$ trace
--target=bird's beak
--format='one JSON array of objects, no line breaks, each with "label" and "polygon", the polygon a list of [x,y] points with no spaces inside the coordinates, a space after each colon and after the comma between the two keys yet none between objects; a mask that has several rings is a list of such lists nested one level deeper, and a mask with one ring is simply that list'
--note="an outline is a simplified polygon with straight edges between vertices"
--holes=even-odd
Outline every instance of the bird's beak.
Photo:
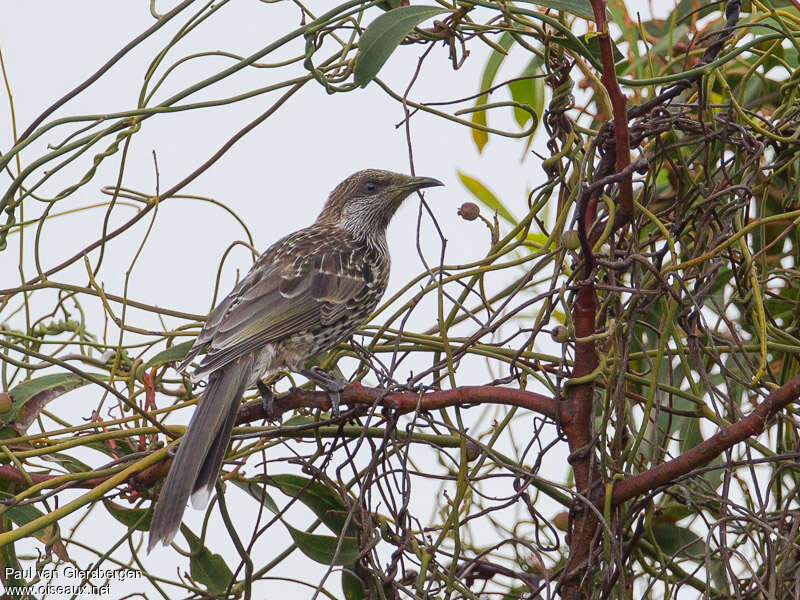
[{"label": "bird's beak", "polygon": [[440,186],[445,186],[442,182],[434,178],[424,177],[412,177],[404,187],[406,187],[412,190],[416,190],[424,188]]}]

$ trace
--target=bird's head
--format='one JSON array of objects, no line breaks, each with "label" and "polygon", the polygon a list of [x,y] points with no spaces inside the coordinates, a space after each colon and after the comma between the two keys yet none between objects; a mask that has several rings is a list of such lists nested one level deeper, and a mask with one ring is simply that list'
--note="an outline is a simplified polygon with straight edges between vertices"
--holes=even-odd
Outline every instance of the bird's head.
[{"label": "bird's head", "polygon": [[356,173],[347,178],[333,190],[316,222],[343,227],[358,237],[369,237],[383,234],[390,220],[405,198],[414,192],[423,188],[443,185],[441,181],[426,177],[416,177],[382,170],[368,169]]}]

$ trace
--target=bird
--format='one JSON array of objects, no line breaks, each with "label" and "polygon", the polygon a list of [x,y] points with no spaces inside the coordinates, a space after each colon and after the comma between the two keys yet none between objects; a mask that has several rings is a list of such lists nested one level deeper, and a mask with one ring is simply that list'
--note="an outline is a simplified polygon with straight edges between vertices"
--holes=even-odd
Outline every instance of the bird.
[{"label": "bird", "polygon": [[300,373],[330,393],[333,411],[338,410],[338,393],[346,384],[316,367],[305,369],[306,361],[334,347],[356,331],[372,313],[387,288],[390,265],[386,231],[391,218],[409,195],[424,188],[444,185],[440,180],[369,168],[349,176],[332,191],[314,223],[279,240],[260,255],[249,272],[212,311],[177,371],[185,372],[196,357],[201,356],[191,378],[208,380],[179,446],[157,500],[149,532],[148,553],[159,544],[169,545],[178,531],[188,499],[196,509],[206,506],[224,459],[243,394],[255,384],[263,396],[270,414],[272,395],[262,378],[281,369]]}]

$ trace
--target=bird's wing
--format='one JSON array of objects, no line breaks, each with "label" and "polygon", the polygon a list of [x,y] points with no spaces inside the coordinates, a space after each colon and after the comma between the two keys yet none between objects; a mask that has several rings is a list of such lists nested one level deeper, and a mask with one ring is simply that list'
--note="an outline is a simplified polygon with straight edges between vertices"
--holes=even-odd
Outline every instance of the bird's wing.
[{"label": "bird's wing", "polygon": [[[297,333],[317,330],[338,317],[348,301],[362,294],[370,283],[365,262],[358,258],[358,253],[341,250],[342,245],[327,237],[299,252],[282,253],[274,247],[265,252],[246,276],[212,313],[197,342],[206,346],[207,352],[196,373],[200,375],[211,372],[268,343],[278,341]],[[284,245],[291,242],[291,236],[278,243]]]}]

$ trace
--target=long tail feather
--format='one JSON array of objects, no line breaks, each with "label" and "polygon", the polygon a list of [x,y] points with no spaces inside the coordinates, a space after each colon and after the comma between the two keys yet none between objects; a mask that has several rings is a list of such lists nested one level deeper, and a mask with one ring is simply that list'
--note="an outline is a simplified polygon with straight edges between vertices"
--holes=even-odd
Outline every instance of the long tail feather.
[{"label": "long tail feather", "polygon": [[209,491],[214,484],[223,460],[235,419],[253,364],[252,356],[239,359],[213,373],[193,415],[185,434],[182,439],[166,480],[161,490],[151,525],[148,546],[148,553],[158,544],[168,545],[177,533],[189,497],[195,492]]},{"label": "long tail feather", "polygon": [[220,468],[227,450],[231,434],[236,418],[241,399],[241,395],[236,403],[232,405],[222,427],[214,440],[206,458],[196,478],[190,498],[192,506],[197,509],[203,509],[207,505],[211,492],[215,485],[218,477]]}]

